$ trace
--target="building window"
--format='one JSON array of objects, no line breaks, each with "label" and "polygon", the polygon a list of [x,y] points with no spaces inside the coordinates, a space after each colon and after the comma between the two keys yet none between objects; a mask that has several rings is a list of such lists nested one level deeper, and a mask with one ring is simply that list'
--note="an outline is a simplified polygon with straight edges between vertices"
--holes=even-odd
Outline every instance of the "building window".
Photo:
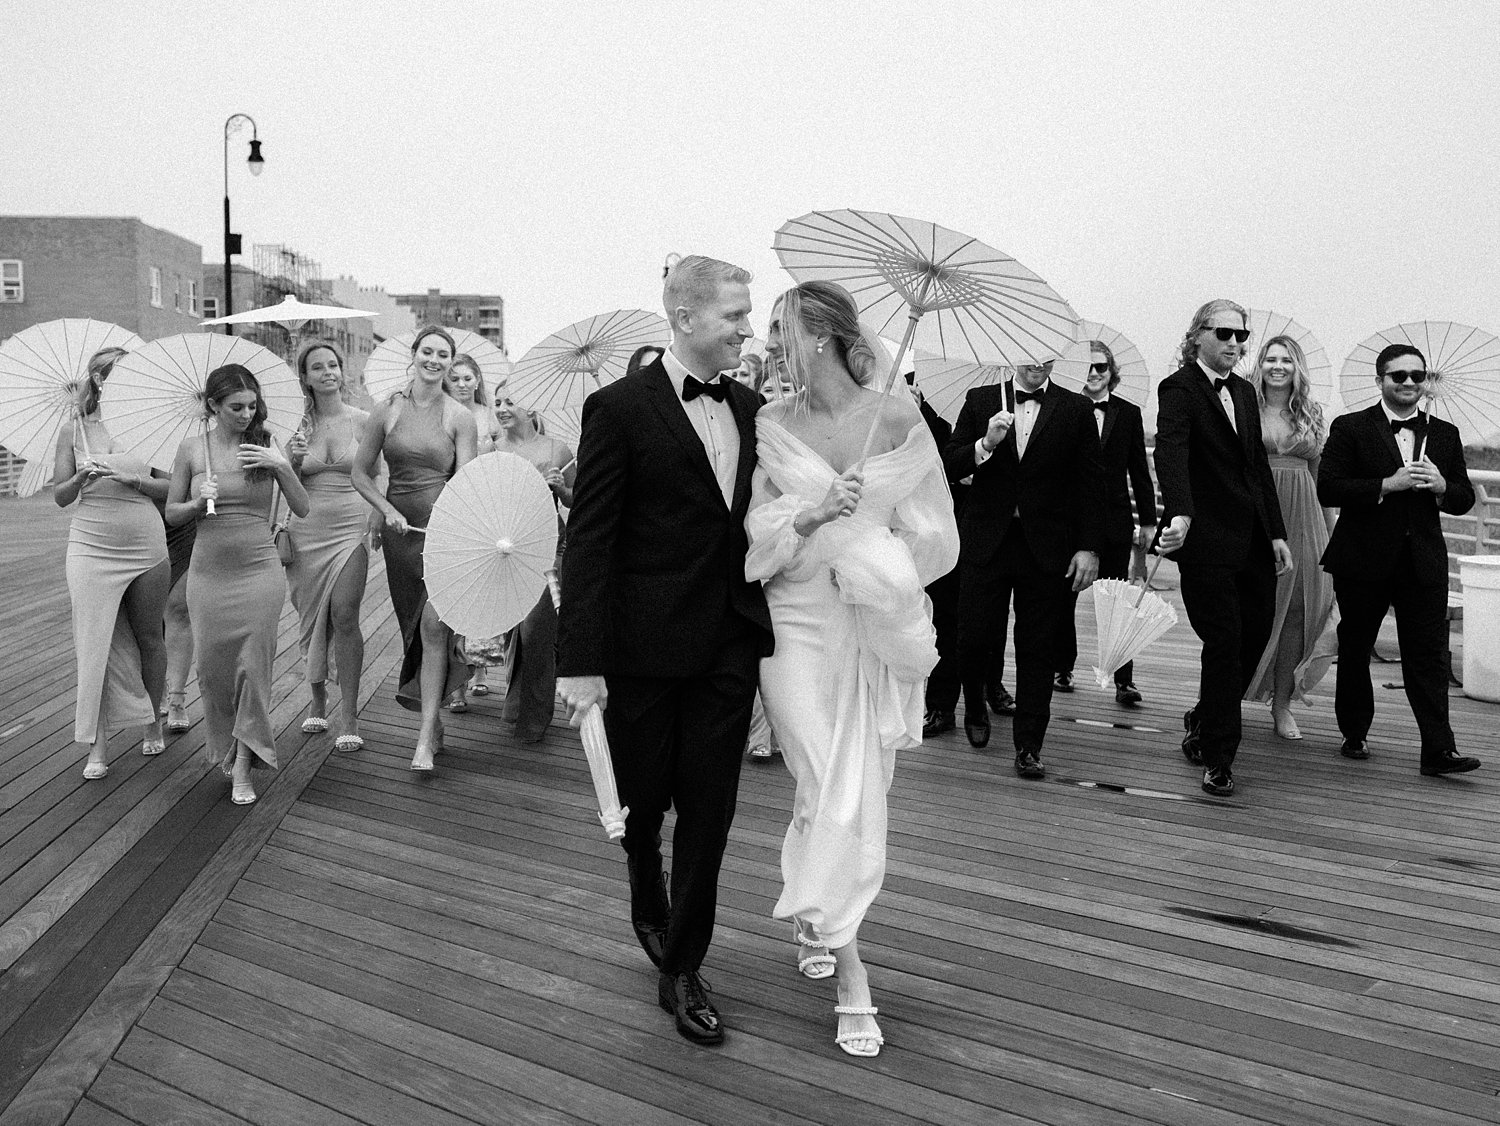
[{"label": "building window", "polygon": [[174,310],[182,312],[182,279],[181,275],[174,275],[175,288],[174,291]]},{"label": "building window", "polygon": [[482,330],[487,327],[499,327],[501,323],[501,310],[497,307],[482,307],[478,308],[479,324]]},{"label": "building window", "polygon": [[22,303],[24,299],[23,264],[22,260],[0,260],[0,302],[9,303]]},{"label": "building window", "polygon": [[199,282],[195,279],[188,279],[188,312],[192,315],[196,316],[200,315],[200,301]]},{"label": "building window", "polygon": [[160,268],[152,266],[150,270],[150,303],[152,307],[161,308],[163,303],[162,294],[162,273]]},{"label": "building window", "polygon": [[205,319],[216,319],[219,315],[219,299],[216,297],[211,297],[205,296],[202,300],[202,314]]}]

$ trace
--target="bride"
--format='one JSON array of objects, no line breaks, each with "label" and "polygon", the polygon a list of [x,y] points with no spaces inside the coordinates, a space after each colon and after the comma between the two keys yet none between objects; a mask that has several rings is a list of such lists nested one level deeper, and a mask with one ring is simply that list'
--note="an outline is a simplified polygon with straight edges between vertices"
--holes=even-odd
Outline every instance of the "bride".
[{"label": "bride", "polygon": [[[793,921],[801,972],[812,978],[838,973],[838,1045],[851,1056],[875,1056],[884,1044],[856,939],[859,926],[884,881],[887,820],[886,799],[898,751],[921,744],[924,678],[938,660],[924,586],[953,568],[958,556],[958,533],[937,447],[904,387],[881,407],[883,395],[871,386],[886,374],[872,338],[862,334],[853,298],[836,284],[814,281],[790,289],[773,306],[766,353],[795,390],[757,414],[757,466],[747,527],[750,538],[746,577],[764,581],[775,633],[775,655],[761,662],[760,683],[765,707],[797,785],[793,814],[782,848],[783,891],[773,915]],[[864,451],[872,423],[877,428],[867,457]]]}]

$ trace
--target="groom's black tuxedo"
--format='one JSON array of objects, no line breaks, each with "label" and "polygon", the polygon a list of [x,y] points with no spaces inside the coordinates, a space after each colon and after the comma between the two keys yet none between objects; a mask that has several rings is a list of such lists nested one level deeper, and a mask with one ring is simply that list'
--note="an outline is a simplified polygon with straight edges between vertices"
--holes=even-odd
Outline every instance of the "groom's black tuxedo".
[{"label": "groom's black tuxedo", "polygon": [[[745,580],[746,518],[755,458],[754,415],[761,401],[752,391],[729,379],[727,405],[739,437],[738,465],[731,500],[726,503],[706,452],[660,359],[639,372],[594,392],[584,403],[575,490],[562,569],[557,671],[560,676],[604,675],[609,695],[604,715],[621,802],[630,808],[623,842],[630,865],[633,923],[666,931],[660,961],[664,974],[697,971],[712,939],[720,863],[733,814],[759,659],[772,651],[770,617],[760,584]],[[661,891],[660,829],[668,808],[678,810],[674,837],[670,913]]]},{"label": "groom's black tuxedo", "polygon": [[1103,515],[1103,484],[1098,435],[1090,404],[1082,396],[1051,382],[1041,403],[1022,455],[1015,424],[989,458],[977,466],[975,444],[986,435],[990,418],[1012,402],[1008,383],[969,390],[944,455],[945,472],[952,483],[973,475],[960,522],[960,658],[966,715],[980,720],[987,714],[983,696],[990,649],[1006,628],[1001,596],[1008,588],[1014,590],[1017,703],[1012,737],[1018,750],[1040,751],[1049,719],[1052,679],[1062,619],[1071,609],[1068,567],[1076,551],[1099,550]]},{"label": "groom's black tuxedo", "polygon": [[1318,491],[1321,504],[1341,510],[1321,563],[1332,576],[1340,614],[1335,710],[1341,731],[1347,740],[1364,740],[1372,721],[1374,704],[1369,668],[1370,656],[1384,614],[1394,606],[1400,642],[1405,689],[1420,730],[1423,760],[1435,759],[1454,749],[1454,737],[1448,720],[1447,553],[1439,513],[1460,515],[1471,510],[1475,499],[1457,429],[1436,417],[1427,423],[1422,452],[1437,465],[1447,484],[1440,500],[1429,490],[1403,490],[1381,497],[1382,480],[1399,471],[1404,460],[1381,403],[1332,420],[1319,471]]}]

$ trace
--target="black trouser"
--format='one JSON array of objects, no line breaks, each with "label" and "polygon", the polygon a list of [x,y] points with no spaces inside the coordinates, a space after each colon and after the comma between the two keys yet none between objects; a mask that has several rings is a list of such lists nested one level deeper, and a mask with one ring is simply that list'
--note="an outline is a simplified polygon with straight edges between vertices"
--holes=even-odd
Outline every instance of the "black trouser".
[{"label": "black trouser", "polygon": [[965,713],[977,717],[985,715],[984,689],[994,647],[1004,642],[1007,600],[1014,604],[1016,711],[1013,723],[1013,740],[1017,749],[1041,750],[1049,720],[1057,642],[1062,618],[1069,612],[1070,581],[1063,575],[1044,574],[1025,538],[1019,520],[1011,521],[996,558],[989,566],[961,565],[959,605],[960,625],[960,655]]},{"label": "black trouser", "polygon": [[[950,713],[955,712],[960,696],[963,673],[959,639],[959,595],[961,583],[959,567],[925,589],[933,604],[933,617],[939,661],[928,678],[925,695],[926,710]],[[1006,579],[998,593],[999,600],[998,617],[1001,626],[994,637],[992,646],[983,663],[988,686],[998,688],[1003,682],[1006,643],[1011,597],[1010,583]]]},{"label": "black trouser", "polygon": [[670,883],[671,906],[662,965],[663,972],[697,971],[707,952],[714,929],[720,864],[735,810],[738,782],[756,686],[760,638],[749,633],[725,643],[712,668],[698,676],[677,678],[607,677],[608,703],[604,716],[620,800],[629,810],[622,844],[642,887],[650,886],[661,867],[660,832],[667,809],[676,808]]},{"label": "black trouser", "polygon": [[1369,660],[1386,610],[1394,607],[1406,695],[1420,731],[1422,759],[1435,759],[1455,749],[1455,739],[1449,721],[1448,681],[1450,669],[1446,579],[1419,578],[1413,567],[1409,546],[1403,545],[1398,554],[1392,576],[1374,583],[1347,576],[1334,575],[1334,588],[1340,614],[1335,709],[1339,729],[1346,739],[1361,740],[1367,736],[1373,718],[1374,702]]},{"label": "black trouser", "polygon": [[1243,561],[1224,565],[1182,562],[1179,566],[1182,598],[1192,628],[1202,643],[1199,699],[1194,708],[1199,730],[1203,763],[1206,769],[1231,767],[1242,735],[1240,703],[1267,645],[1274,620],[1276,579],[1274,560],[1268,539],[1257,533]]},{"label": "black trouser", "polygon": [[[1059,644],[1057,672],[1072,672],[1078,657],[1077,645],[1076,610],[1079,592],[1070,592],[1070,607],[1062,626]],[[1128,579],[1132,548],[1132,544],[1127,542],[1122,544],[1107,544],[1098,548],[1099,566],[1098,579]],[[1114,673],[1114,682],[1118,688],[1133,684],[1133,662],[1128,662]]]}]

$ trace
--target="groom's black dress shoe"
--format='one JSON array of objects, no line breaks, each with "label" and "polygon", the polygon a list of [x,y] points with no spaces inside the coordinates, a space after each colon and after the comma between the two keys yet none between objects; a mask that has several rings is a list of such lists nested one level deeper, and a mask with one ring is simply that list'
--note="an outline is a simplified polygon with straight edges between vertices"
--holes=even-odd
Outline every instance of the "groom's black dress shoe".
[{"label": "groom's black dress shoe", "polygon": [[1014,698],[1002,684],[989,687],[986,692],[986,699],[990,711],[997,715],[1014,716],[1016,706]]},{"label": "groom's black dress shoe", "polygon": [[659,968],[663,957],[669,912],[669,901],[665,878],[658,864],[652,874],[646,873],[647,863],[629,860],[631,896],[631,924],[638,941],[652,963]]},{"label": "groom's black dress shoe", "polygon": [[991,731],[987,716],[976,719],[967,714],[964,718],[964,727],[967,738],[972,747],[977,749],[985,747],[988,743]]},{"label": "groom's black dress shoe", "polygon": [[1371,757],[1365,740],[1345,738],[1342,743],[1340,753],[1343,757],[1353,760],[1366,760]]},{"label": "groom's black dress shoe", "polygon": [[673,1014],[678,1032],[687,1039],[702,1045],[714,1045],[723,1042],[724,1031],[717,1011],[708,999],[701,979],[695,971],[683,971],[676,974],[662,973],[659,978],[659,1003],[663,1009]]},{"label": "groom's black dress shoe", "polygon": [[1451,749],[1439,755],[1423,756],[1420,767],[1420,774],[1427,776],[1434,776],[1473,771],[1481,767],[1481,761],[1474,757],[1459,755],[1456,751]]}]

